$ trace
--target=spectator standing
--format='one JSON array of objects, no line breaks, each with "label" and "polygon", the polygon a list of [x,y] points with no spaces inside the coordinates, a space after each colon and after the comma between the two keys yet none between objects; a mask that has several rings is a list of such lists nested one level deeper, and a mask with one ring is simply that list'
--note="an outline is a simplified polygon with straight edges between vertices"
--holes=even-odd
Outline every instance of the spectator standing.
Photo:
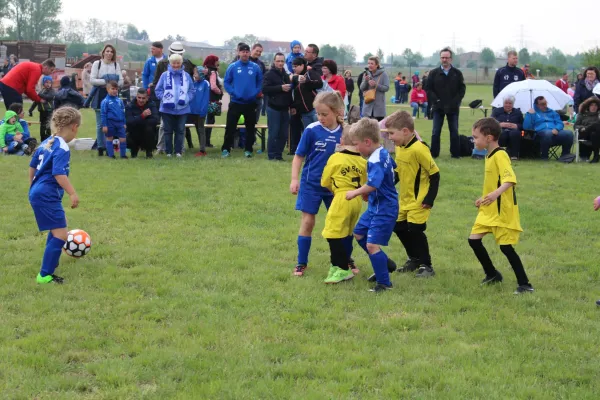
[{"label": "spectator standing", "polygon": [[316,113],[313,105],[316,95],[316,90],[322,88],[323,84],[321,77],[314,69],[308,70],[307,66],[307,62],[304,58],[300,57],[293,60],[293,67],[294,73],[291,79],[293,90],[293,102],[291,107],[290,134],[289,146],[291,155],[294,155],[304,129],[312,123],[317,121]]},{"label": "spectator standing", "polygon": [[341,95],[342,99],[344,99],[346,92],[345,80],[341,76],[337,75],[337,65],[334,60],[324,60],[322,69],[323,73],[322,80],[326,81],[331,89],[335,91],[339,91]]},{"label": "spectator standing", "polygon": [[518,160],[520,151],[521,135],[523,127],[523,115],[520,110],[514,108],[515,99],[514,96],[508,96],[504,98],[502,109],[499,107],[494,109],[491,116],[498,121],[502,130],[499,139],[499,143],[501,147],[506,147],[510,156],[511,160]]},{"label": "spectator standing", "polygon": [[142,80],[143,88],[147,89],[152,86],[154,81],[155,73],[158,63],[167,58],[163,53],[163,46],[161,42],[156,41],[152,43],[150,49],[151,55],[145,63],[142,74]]},{"label": "spectator standing", "polygon": [[594,88],[599,82],[600,73],[597,67],[591,66],[584,71],[584,79],[578,81],[576,86],[574,100],[574,109],[578,110],[580,105],[586,100],[591,97],[594,96],[593,91]]},{"label": "spectator standing", "polygon": [[386,93],[389,89],[389,78],[384,69],[380,66],[380,62],[378,57],[373,56],[368,58],[367,72],[365,72],[361,86],[363,93],[369,90],[375,89],[375,100],[370,103],[365,103],[363,107],[363,116],[381,121],[386,115]]},{"label": "spectator standing", "polygon": [[83,95],[87,98],[91,92],[92,86],[90,78],[91,78],[91,73],[92,63],[89,62],[85,64],[85,65],[82,72],[82,83]]},{"label": "spectator standing", "polygon": [[9,58],[9,60],[8,71],[12,70],[17,64],[18,66],[18,61],[17,57],[13,54],[11,54]]},{"label": "spectator standing", "polygon": [[98,153],[99,156],[103,156],[105,150],[105,138],[102,129],[102,122],[100,112],[101,103],[107,95],[107,91],[106,86],[109,81],[117,81],[120,86],[123,81],[119,64],[116,62],[117,56],[114,46],[106,44],[101,53],[101,59],[94,62],[92,66],[90,80],[93,88],[87,101],[90,105],[95,111],[96,117],[96,126]]},{"label": "spectator standing", "polygon": [[460,70],[452,66],[452,59],[453,53],[449,48],[445,48],[440,51],[441,66],[431,71],[427,80],[428,85],[426,89],[428,99],[432,107],[433,124],[431,144],[431,152],[433,157],[436,158],[440,155],[440,146],[441,132],[445,116],[448,122],[450,133],[450,150],[452,158],[460,158],[460,144],[458,130],[458,124],[460,105],[466,91],[463,75]]},{"label": "spectator standing", "polygon": [[400,104],[401,103],[401,99],[400,84],[402,80],[402,74],[400,71],[394,79],[395,93],[395,102],[396,104]]},{"label": "spectator standing", "polygon": [[50,126],[50,122],[53,110],[53,103],[56,93],[52,86],[53,82],[51,76],[44,76],[42,82],[43,86],[41,90],[38,94],[43,101],[36,104],[39,112],[40,132],[40,136],[41,142],[51,136]]},{"label": "spectator standing", "polygon": [[[214,55],[208,55],[204,61],[203,65],[207,70],[208,80],[210,85],[209,108],[206,120],[206,124],[214,124],[216,116],[221,114],[221,101],[223,94],[223,89],[220,78],[218,74],[219,62],[219,58]],[[211,142],[212,128],[206,128],[205,132],[206,134],[206,147],[209,148],[215,147]]]},{"label": "spectator standing", "polygon": [[534,130],[536,133],[536,138],[540,138],[541,159],[547,161],[549,158],[549,148],[552,146],[562,146],[562,152],[561,157],[568,155],[573,143],[573,132],[564,130],[564,124],[560,118],[559,114],[555,111],[548,108],[547,101],[543,96],[538,96],[534,101],[533,109],[529,110],[524,119],[523,128],[527,130]]},{"label": "spectator standing", "polygon": [[556,81],[555,85],[561,89],[564,92],[568,94],[569,85],[568,78],[568,73],[565,72],[560,79]]},{"label": "spectator standing", "polygon": [[294,59],[300,57],[304,57],[304,56],[301,51],[302,51],[302,43],[296,40],[293,40],[290,44],[291,53],[287,56],[286,61],[286,71],[288,74],[292,74],[293,70],[292,63]]},{"label": "spectator standing", "polygon": [[207,155],[206,150],[206,136],[205,123],[210,101],[210,83],[205,79],[205,75],[203,74],[196,68],[193,75],[195,92],[194,97],[190,104],[190,113],[188,116],[188,123],[194,123],[199,141],[199,151],[194,155],[197,157],[202,157]]},{"label": "spectator standing", "polygon": [[119,87],[117,81],[109,81],[106,86],[107,91],[107,95],[101,104],[102,129],[105,136],[107,155],[111,158],[116,158],[113,148],[113,138],[117,137],[120,144],[120,158],[127,159],[126,150],[126,126],[125,107],[123,102],[119,97]]},{"label": "spectator standing", "polygon": [[55,68],[55,63],[49,59],[40,64],[32,62],[24,62],[11,69],[0,81],[0,92],[3,98],[7,110],[12,103],[23,103],[22,95],[26,94],[28,98],[35,102],[40,102],[40,98],[35,89],[36,85],[42,75],[52,75]]},{"label": "spectator standing", "polygon": [[344,77],[346,88],[346,92],[348,95],[348,105],[347,110],[351,104],[352,100],[352,96],[355,89],[355,84],[350,70],[346,70],[344,73]]},{"label": "spectator standing", "polygon": [[412,86],[415,87],[417,83],[421,82],[420,81],[419,75],[419,71],[415,71],[411,79],[412,79]]},{"label": "spectator standing", "polygon": [[292,87],[290,79],[284,68],[285,60],[285,56],[281,53],[277,53],[274,58],[273,64],[270,70],[264,75],[262,90],[267,99],[267,109],[268,141],[267,145],[268,153],[268,159],[283,161],[282,156],[289,130],[289,124],[290,118],[289,111],[292,101]]},{"label": "spectator standing", "polygon": [[149,96],[146,89],[139,87],[135,99],[126,107],[127,145],[130,149],[132,158],[136,158],[140,149],[146,150],[146,159],[154,158],[152,153],[155,147],[156,138],[156,130],[160,120],[158,110],[154,102],[149,101]]},{"label": "spectator standing", "polygon": [[319,76],[323,76],[322,69],[324,58],[319,56],[319,47],[315,44],[309,44],[305,50],[305,54],[304,58],[306,59],[307,63],[307,70],[314,70]]},{"label": "spectator standing", "polygon": [[167,71],[163,72],[155,88],[156,97],[160,100],[160,112],[162,116],[162,123],[164,126],[165,150],[167,157],[171,157],[173,153],[173,135],[175,135],[175,153],[178,159],[182,157],[185,131],[185,125],[187,116],[190,112],[190,103],[193,99],[195,90],[191,76],[183,68],[184,60],[180,54],[171,54],[169,57],[169,63]]},{"label": "spectator standing", "polygon": [[407,81],[405,76],[402,76],[400,81],[398,85],[399,86],[400,98],[400,104],[403,104],[407,102],[408,98],[408,94],[410,90],[410,87]]},{"label": "spectator standing", "polygon": [[579,130],[579,139],[587,140],[591,141],[591,145],[593,153],[593,157],[590,163],[598,163],[600,159],[600,99],[594,96],[589,98],[582,103],[579,108],[576,121],[573,128]]},{"label": "spectator standing", "polygon": [[418,82],[413,90],[412,89],[410,100],[410,104],[413,110],[412,117],[416,118],[419,107],[421,107],[421,111],[423,114],[425,119],[429,119],[428,118],[426,113],[428,104],[426,91],[422,89],[422,82]]},{"label": "spectator standing", "polygon": [[[250,62],[251,61],[258,65],[260,69],[263,76],[263,78],[266,72],[266,67],[264,63],[260,58],[263,51],[263,46],[259,43],[255,43],[252,47],[250,58]],[[258,95],[256,101],[256,123],[258,123],[260,117],[264,102],[264,96],[262,90]]]},{"label": "spectator standing", "polygon": [[517,52],[510,50],[507,55],[507,62],[506,66],[499,68],[496,72],[493,85],[493,96],[494,98],[506,87],[512,83],[525,80],[525,76],[524,71],[517,67],[518,61],[518,56]]},{"label": "spectator standing", "polygon": [[226,72],[224,82],[225,88],[230,96],[230,102],[227,114],[227,121],[224,142],[222,148],[222,157],[229,157],[232,148],[234,143],[234,138],[240,116],[244,117],[246,131],[245,150],[244,154],[246,158],[252,158],[253,146],[255,138],[256,110],[256,98],[261,91],[263,78],[261,69],[258,65],[250,61],[250,48],[246,43],[239,46],[239,54],[240,59],[229,66]]},{"label": "spectator standing", "polygon": [[530,73],[530,66],[529,64],[525,64],[522,69],[523,73],[524,73],[525,79],[535,79],[535,76]]}]

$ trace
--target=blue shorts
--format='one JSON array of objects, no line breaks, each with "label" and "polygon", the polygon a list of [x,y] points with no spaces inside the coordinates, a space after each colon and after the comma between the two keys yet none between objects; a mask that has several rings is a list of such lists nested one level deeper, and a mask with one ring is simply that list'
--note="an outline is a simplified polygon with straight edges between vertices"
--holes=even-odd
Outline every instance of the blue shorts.
[{"label": "blue shorts", "polygon": [[109,125],[108,128],[108,132],[104,136],[109,137],[126,138],[126,131],[124,127],[125,124],[121,125],[112,125],[114,126]]},{"label": "blue shorts", "polygon": [[301,186],[297,196],[296,208],[295,209],[306,213],[314,215],[318,214],[319,209],[322,201],[325,205],[328,210],[333,200],[333,194],[331,193],[327,194],[316,192],[309,190],[303,190]]},{"label": "blue shorts", "polygon": [[67,223],[65,213],[61,202],[55,203],[47,203],[43,205],[31,204],[35,216],[39,231],[45,231],[54,229],[65,228],[67,227]]},{"label": "blue shorts", "polygon": [[367,209],[361,216],[357,224],[354,229],[354,235],[367,236],[367,243],[379,245],[383,246],[387,246],[393,232],[396,222],[397,216],[379,215],[373,214]]}]

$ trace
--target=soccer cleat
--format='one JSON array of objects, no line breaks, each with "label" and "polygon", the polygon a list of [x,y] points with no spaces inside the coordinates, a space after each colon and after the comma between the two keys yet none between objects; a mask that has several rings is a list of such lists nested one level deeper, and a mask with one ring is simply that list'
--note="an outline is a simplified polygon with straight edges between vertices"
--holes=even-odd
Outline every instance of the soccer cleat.
[{"label": "soccer cleat", "polygon": [[342,282],[354,278],[354,274],[349,270],[344,270],[338,267],[332,267],[335,268],[333,274],[324,281],[327,284],[334,284]]},{"label": "soccer cleat", "polygon": [[327,276],[325,280],[325,283],[327,283],[327,280],[331,278],[335,272],[337,268],[336,266],[331,265]]},{"label": "soccer cleat", "polygon": [[487,276],[482,280],[481,285],[490,285],[498,283],[501,283],[503,280],[503,278],[500,272],[498,271],[495,272],[497,273],[493,276]]},{"label": "soccer cleat", "polygon": [[525,285],[519,285],[514,293],[514,294],[518,294],[529,293],[534,292],[534,288],[529,284]]},{"label": "soccer cleat", "polygon": [[[396,271],[397,270],[397,266],[395,262],[391,259],[389,257],[387,263],[388,271],[390,274]],[[376,278],[375,274],[373,274],[367,278],[368,282],[376,282]]]},{"label": "soccer cleat", "polygon": [[420,265],[418,259],[414,259],[409,257],[405,263],[398,271],[400,273],[414,272],[418,269]]},{"label": "soccer cleat", "polygon": [[221,154],[222,158],[226,158],[230,156],[230,155],[229,151],[225,150],[223,150]]},{"label": "soccer cleat", "polygon": [[600,306],[600,300],[597,300],[596,303],[597,306]]},{"label": "soccer cleat", "polygon": [[435,276],[435,272],[431,266],[421,265],[417,272],[416,277],[419,278],[427,278]]},{"label": "soccer cleat", "polygon": [[195,156],[196,157],[202,157],[207,155],[208,154],[204,151],[200,151],[196,153]]},{"label": "soccer cleat", "polygon": [[356,275],[360,273],[360,270],[357,268],[353,258],[350,257],[349,259],[348,268],[352,271],[354,275]]},{"label": "soccer cleat", "polygon": [[298,264],[295,268],[294,273],[292,273],[296,276],[303,276],[304,273],[307,267],[306,265]]},{"label": "soccer cleat", "polygon": [[388,285],[381,284],[377,283],[373,288],[369,289],[370,292],[376,292],[376,293],[385,291],[390,290],[393,288],[392,284]]},{"label": "soccer cleat", "polygon": [[244,154],[245,157],[248,158],[252,158],[252,153],[249,151],[245,151]]},{"label": "soccer cleat", "polygon": [[42,277],[40,273],[38,273],[36,280],[38,284],[44,284],[53,282],[58,284],[62,284],[65,280],[61,277],[57,276],[53,274],[51,275],[47,275]]}]

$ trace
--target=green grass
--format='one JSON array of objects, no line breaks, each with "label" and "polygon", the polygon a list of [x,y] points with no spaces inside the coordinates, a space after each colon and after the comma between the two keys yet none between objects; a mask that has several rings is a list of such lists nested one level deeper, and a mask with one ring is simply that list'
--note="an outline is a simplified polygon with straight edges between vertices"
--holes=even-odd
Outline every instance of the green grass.
[{"label": "green grass", "polygon": [[[67,211],[70,228],[84,228],[94,240],[91,253],[80,261],[63,256],[59,272],[67,279],[64,286],[38,286],[35,282],[46,236],[38,232],[27,199],[27,157],[0,157],[3,212],[0,217],[0,399],[332,399],[403,398],[426,399],[595,399],[600,390],[598,364],[600,342],[595,301],[599,295],[597,261],[599,228],[590,204],[597,194],[598,166],[520,161],[513,166],[519,180],[518,193],[524,234],[517,248],[536,291],[533,295],[513,296],[516,282],[507,262],[490,237],[484,240],[493,260],[506,279],[503,285],[479,288],[483,273],[466,241],[476,216],[473,200],[482,193],[483,163],[469,159],[451,160],[448,151],[448,133],[445,127],[442,140],[441,187],[427,230],[437,277],[427,280],[394,274],[395,290],[378,296],[368,292],[369,259],[357,248],[354,255],[362,273],[351,282],[330,287],[322,283],[329,267],[327,243],[320,236],[324,220],[323,210],[317,219],[307,276],[293,277],[299,214],[294,210],[295,198],[288,193],[290,163],[269,163],[264,155],[246,161],[237,150],[231,159],[222,160],[214,148],[205,159],[196,159],[188,152],[183,160],[100,160],[92,152],[73,152],[71,179],[81,199],[80,208]],[[399,263],[406,257],[400,243],[394,238],[386,251]],[[93,114],[87,110],[80,137],[93,137]],[[461,132],[466,134],[478,114],[461,113]],[[427,141],[430,137],[431,121],[418,120],[417,127]],[[489,92],[490,87],[468,87],[467,98]]]}]

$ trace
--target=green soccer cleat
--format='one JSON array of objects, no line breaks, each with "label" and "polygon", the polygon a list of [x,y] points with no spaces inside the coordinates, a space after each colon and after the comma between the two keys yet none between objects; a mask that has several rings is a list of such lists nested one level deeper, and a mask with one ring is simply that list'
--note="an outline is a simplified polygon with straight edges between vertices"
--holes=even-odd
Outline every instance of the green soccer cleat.
[{"label": "green soccer cleat", "polygon": [[47,275],[42,277],[40,273],[38,273],[36,280],[38,284],[45,284],[53,282],[53,283],[62,284],[64,280],[63,278],[52,274],[53,275]]},{"label": "green soccer cleat", "polygon": [[328,280],[331,279],[334,274],[338,268],[338,267],[332,265],[329,270],[328,273],[328,274],[325,280],[325,283],[328,283]]},{"label": "green soccer cleat", "polygon": [[333,284],[340,283],[340,282],[352,279],[354,275],[351,270],[344,270],[338,267],[332,267],[336,269],[335,270],[331,276],[327,278],[324,282],[327,284]]}]

